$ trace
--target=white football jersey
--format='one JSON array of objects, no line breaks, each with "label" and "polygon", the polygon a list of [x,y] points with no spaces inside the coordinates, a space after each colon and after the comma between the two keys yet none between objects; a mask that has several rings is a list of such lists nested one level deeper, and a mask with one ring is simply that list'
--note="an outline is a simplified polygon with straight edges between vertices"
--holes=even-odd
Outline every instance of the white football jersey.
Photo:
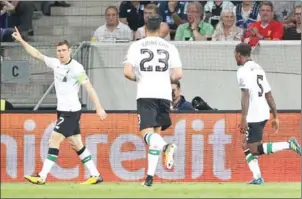
[{"label": "white football jersey", "polygon": [[88,78],[85,72],[83,65],[73,59],[67,64],[61,64],[58,58],[51,58],[44,55],[44,61],[47,66],[53,69],[54,73],[54,77],[55,87],[57,99],[57,110],[62,111],[77,111],[81,110],[81,105],[78,94],[79,90],[81,84],[88,80]]},{"label": "white football jersey", "polygon": [[239,68],[237,72],[237,78],[240,89],[248,89],[250,98],[249,99],[249,107],[247,117],[247,122],[250,123],[257,122],[261,122],[270,118],[270,109],[268,105],[267,101],[265,97],[265,94],[272,90],[266,77],[265,71],[263,69],[260,65],[253,61],[247,61],[244,65]]},{"label": "white football jersey", "polygon": [[180,58],[179,53],[176,47],[172,44],[159,37],[146,37],[146,38],[133,42],[130,46],[128,50],[124,63],[128,63],[133,66],[137,81],[137,99],[142,98],[149,98],[166,99],[172,101],[172,90],[170,76],[170,69],[179,67],[183,67]]}]

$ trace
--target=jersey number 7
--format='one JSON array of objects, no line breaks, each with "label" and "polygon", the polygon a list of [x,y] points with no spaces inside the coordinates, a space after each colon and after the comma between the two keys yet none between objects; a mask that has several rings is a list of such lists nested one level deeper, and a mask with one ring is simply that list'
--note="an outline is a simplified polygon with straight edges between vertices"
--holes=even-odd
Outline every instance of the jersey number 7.
[{"label": "jersey number 7", "polygon": [[[154,69],[153,65],[148,65],[146,68],[145,65],[146,63],[151,61],[157,64],[156,60],[154,60],[154,52],[149,49],[142,49],[140,50],[141,54],[148,54],[148,57],[145,58],[141,60],[140,65],[140,70],[146,72],[152,72]],[[159,55],[163,55],[163,58],[159,58],[158,61],[158,63],[161,63],[165,66],[163,67],[162,67],[158,65],[155,66],[155,71],[158,72],[164,72],[168,70],[168,66],[169,54],[166,50],[161,49],[157,49],[156,53]]]},{"label": "jersey number 7", "polygon": [[264,96],[263,95],[264,90],[262,84],[263,79],[263,75],[257,75],[257,83],[260,89],[259,93],[258,91],[258,96],[260,97]]}]

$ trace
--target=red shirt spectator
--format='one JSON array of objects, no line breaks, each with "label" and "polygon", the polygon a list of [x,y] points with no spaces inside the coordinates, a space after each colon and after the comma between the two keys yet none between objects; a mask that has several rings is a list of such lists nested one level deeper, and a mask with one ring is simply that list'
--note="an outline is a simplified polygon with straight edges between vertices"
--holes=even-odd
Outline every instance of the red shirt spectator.
[{"label": "red shirt spectator", "polygon": [[248,43],[252,46],[256,46],[260,39],[261,40],[282,40],[284,32],[283,27],[281,23],[273,20],[273,6],[271,2],[264,2],[261,4],[260,11],[260,16],[261,20],[253,23],[249,26],[248,30],[245,34],[242,40],[247,43]]}]

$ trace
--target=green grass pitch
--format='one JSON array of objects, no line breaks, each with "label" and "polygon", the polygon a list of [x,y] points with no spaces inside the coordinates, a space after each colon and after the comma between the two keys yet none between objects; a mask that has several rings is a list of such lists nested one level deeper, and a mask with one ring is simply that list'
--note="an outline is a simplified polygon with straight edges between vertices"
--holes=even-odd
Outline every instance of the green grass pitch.
[{"label": "green grass pitch", "polygon": [[174,197],[179,198],[301,198],[301,183],[266,183],[263,185],[248,185],[244,183],[154,183],[153,188],[147,188],[142,186],[138,183],[106,183],[95,185],[83,185],[75,183],[50,183],[43,185],[35,185],[27,183],[1,183],[1,198],[81,198],[170,198]]}]

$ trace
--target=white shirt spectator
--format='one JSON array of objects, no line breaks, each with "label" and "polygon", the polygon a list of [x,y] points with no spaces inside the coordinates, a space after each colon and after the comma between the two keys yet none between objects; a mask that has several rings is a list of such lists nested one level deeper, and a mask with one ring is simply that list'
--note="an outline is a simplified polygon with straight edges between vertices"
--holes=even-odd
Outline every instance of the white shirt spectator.
[{"label": "white shirt spectator", "polygon": [[116,28],[112,31],[111,31],[108,29],[106,24],[105,24],[101,26],[94,32],[92,40],[95,41],[108,41],[125,40],[129,40],[129,41],[133,40],[133,34],[130,28],[126,25],[120,22],[119,23]]}]

